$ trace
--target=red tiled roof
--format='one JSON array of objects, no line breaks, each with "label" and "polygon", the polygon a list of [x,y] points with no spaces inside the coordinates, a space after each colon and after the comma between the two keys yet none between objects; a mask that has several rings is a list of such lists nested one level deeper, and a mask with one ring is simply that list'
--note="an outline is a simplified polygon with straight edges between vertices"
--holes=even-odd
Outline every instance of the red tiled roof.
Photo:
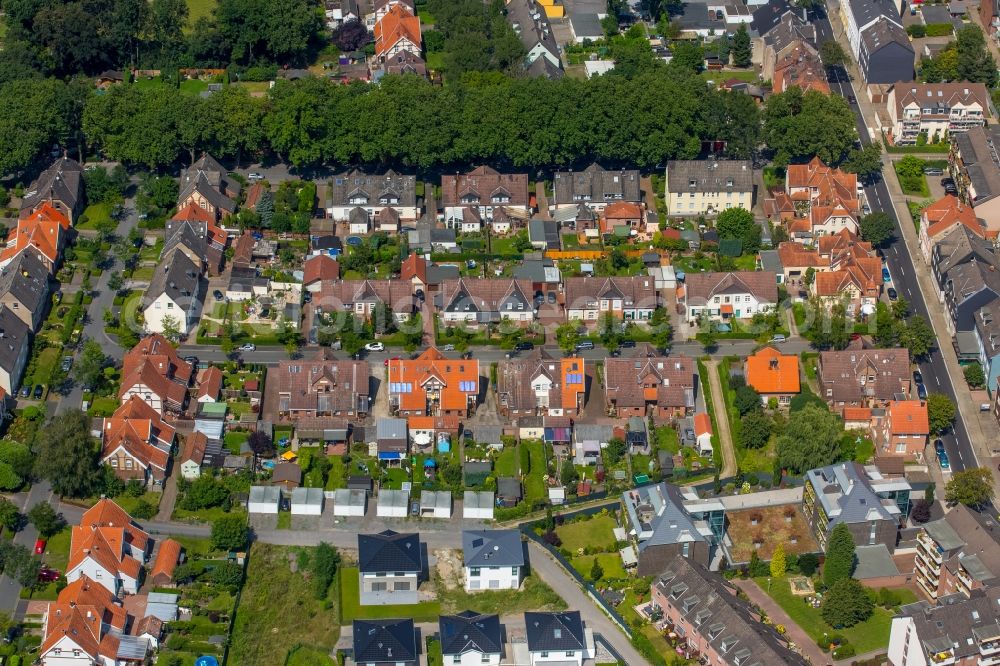
[{"label": "red tiled roof", "polygon": [[218,367],[212,366],[203,371],[198,380],[198,397],[209,397],[217,400],[220,394],[223,382],[223,373]]},{"label": "red tiled roof", "polygon": [[401,5],[397,4],[392,6],[388,12],[375,24],[374,32],[376,55],[381,57],[386,55],[400,40],[406,39],[419,48],[422,44],[420,20]]},{"label": "red tiled roof", "polygon": [[[953,195],[948,195],[928,206],[922,212],[923,221],[927,228],[926,233],[930,239],[958,224],[963,225],[981,238],[985,238],[989,233],[983,223],[976,217],[973,207],[966,205]],[[996,236],[995,230],[991,235]]]},{"label": "red tiled roof", "polygon": [[893,401],[889,403],[886,416],[890,421],[890,434],[897,435],[928,435],[930,431],[929,426],[929,420],[927,404],[920,400],[906,400],[904,401]]},{"label": "red tiled roof", "polygon": [[122,381],[118,398],[122,397],[133,387],[141,384],[146,386],[163,400],[182,405],[194,370],[191,364],[181,359],[176,351],[162,335],[154,334],[144,338],[131,350],[125,356],[123,362]]},{"label": "red tiled roof", "polygon": [[800,382],[798,357],[793,355],[783,355],[772,347],[765,347],[746,359],[746,383],[762,395],[783,394],[797,394],[800,390]]},{"label": "red tiled roof", "polygon": [[105,421],[101,457],[103,463],[113,456],[120,447],[144,469],[154,468],[154,475],[162,478],[165,474],[170,455],[169,451],[175,435],[175,429],[163,421],[158,413],[138,396],[133,394],[129,399],[115,411],[114,415]]},{"label": "red tiled roof", "polygon": [[180,209],[175,214],[171,219],[177,221],[215,223],[215,216],[199,206],[195,202],[191,201]]},{"label": "red tiled roof", "polygon": [[478,395],[479,387],[479,361],[475,359],[464,359],[454,360],[446,358],[436,348],[431,347],[414,360],[398,359],[390,360],[388,368],[388,377],[390,397],[398,397],[400,411],[424,411],[427,405],[426,384],[432,380],[441,383],[440,398],[440,408],[445,411],[456,411],[465,410],[469,404],[469,398]]},{"label": "red tiled roof", "polygon": [[207,436],[200,432],[194,432],[185,437],[185,442],[180,461],[182,463],[191,460],[200,466],[203,462],[207,446]]},{"label": "red tiled roof", "polygon": [[709,414],[704,412],[699,412],[694,415],[694,430],[696,436],[700,436],[703,434],[712,434],[711,420]]},{"label": "red tiled roof", "polygon": [[159,550],[150,574],[156,584],[157,582],[156,577],[165,576],[168,580],[172,579],[173,574],[179,562],[181,551],[181,543],[169,538],[161,542]]},{"label": "red tiled roof", "polygon": [[[316,255],[307,259],[304,265],[304,274],[303,285],[308,286],[318,281],[333,280],[338,280],[340,276],[339,263],[333,258],[328,255]],[[406,279],[404,275],[402,279]]]}]

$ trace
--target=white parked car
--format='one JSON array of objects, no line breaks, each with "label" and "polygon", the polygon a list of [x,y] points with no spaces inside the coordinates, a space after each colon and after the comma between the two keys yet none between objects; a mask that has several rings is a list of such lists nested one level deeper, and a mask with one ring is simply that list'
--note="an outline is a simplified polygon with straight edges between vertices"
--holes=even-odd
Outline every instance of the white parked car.
[{"label": "white parked car", "polygon": [[248,175],[248,180],[251,181],[256,181],[261,180],[263,179],[263,175],[257,172],[250,172]]},{"label": "white parked car", "polygon": [[383,343],[379,342],[373,342],[365,345],[365,351],[384,351],[385,347]]},{"label": "white parked car", "polygon": [[242,351],[252,352],[256,350],[256,348],[254,344],[250,343],[244,343],[240,348],[241,352]]}]

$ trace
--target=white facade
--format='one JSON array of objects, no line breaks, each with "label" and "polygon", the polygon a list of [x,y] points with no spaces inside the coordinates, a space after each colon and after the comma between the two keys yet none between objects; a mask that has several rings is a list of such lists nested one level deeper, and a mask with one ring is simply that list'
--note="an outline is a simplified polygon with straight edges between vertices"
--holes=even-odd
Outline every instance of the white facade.
[{"label": "white facade", "polygon": [[139,581],[123,572],[112,572],[106,569],[91,557],[87,557],[75,567],[66,573],[66,578],[68,583],[76,582],[83,574],[100,584],[115,595],[122,593],[131,594],[137,594],[139,587]]},{"label": "white facade", "polygon": [[201,473],[201,468],[199,464],[193,460],[188,459],[182,462],[180,466],[181,474],[183,478],[190,480],[200,477]]},{"label": "white facade", "polygon": [[697,436],[697,447],[701,456],[711,456],[713,452],[712,437],[712,433],[702,433]]},{"label": "white facade", "polygon": [[163,415],[163,399],[149,387],[143,384],[136,384],[129,388],[121,397],[121,404],[125,404],[133,395],[137,396],[156,411],[158,414]]},{"label": "white facade", "polygon": [[109,659],[96,654],[96,661],[68,635],[62,638],[45,653],[40,656],[43,666],[91,666],[98,664],[105,666],[116,666],[119,662],[115,659]]},{"label": "white facade", "polygon": [[367,219],[363,221],[357,221],[350,223],[349,228],[350,233],[362,235],[369,233],[371,229],[370,223]]},{"label": "white facade", "polygon": [[299,515],[318,516],[322,515],[323,509],[324,497],[322,489],[316,488],[305,488],[301,487],[293,490],[290,507],[291,515]]},{"label": "white facade", "polygon": [[268,514],[275,515],[278,513],[280,501],[280,491],[277,487],[265,486],[256,486],[251,488],[250,496],[247,505],[248,512],[252,514]]},{"label": "white facade", "polygon": [[364,209],[368,214],[371,219],[375,219],[382,209],[389,207],[395,209],[402,221],[411,221],[420,217],[420,212],[417,206],[387,205],[375,202],[370,205],[366,202],[353,203],[348,202],[343,205],[329,206],[325,208],[328,216],[339,222],[345,222],[349,220],[350,211],[357,207]]},{"label": "white facade", "polygon": [[397,490],[388,490],[384,489],[379,492],[377,503],[376,512],[377,517],[385,517],[406,518],[408,511],[409,497],[407,491]]},{"label": "white facade", "polygon": [[463,568],[465,591],[470,592],[485,590],[515,590],[519,588],[524,577],[524,567],[517,566],[489,567],[467,567]]},{"label": "white facade", "polygon": [[767,313],[774,309],[774,303],[758,301],[754,295],[749,293],[742,294],[730,294],[714,296],[711,302],[705,306],[692,306],[685,303],[687,311],[687,317],[689,321],[696,321],[703,313],[712,321],[718,321],[722,319],[721,312],[722,305],[731,305],[733,309],[733,318],[740,319],[749,319],[758,313]]},{"label": "white facade", "polygon": [[348,517],[363,517],[366,511],[367,493],[361,490],[337,489],[334,493],[333,499],[334,507],[333,512],[335,516]]},{"label": "white facade", "polygon": [[143,312],[145,331],[152,333],[164,333],[164,320],[168,317],[172,317],[177,327],[181,333],[186,333],[197,321],[200,310],[200,303],[197,298],[193,298],[187,310],[172,299],[164,292],[145,308]]},{"label": "white facade", "polygon": [[502,653],[484,653],[477,650],[469,650],[459,655],[443,653],[444,664],[450,665],[467,666],[497,666],[501,663]]},{"label": "white facade", "polygon": [[915,629],[913,620],[909,617],[897,617],[892,620],[887,656],[890,664],[894,666],[927,666],[928,662],[923,647]]}]

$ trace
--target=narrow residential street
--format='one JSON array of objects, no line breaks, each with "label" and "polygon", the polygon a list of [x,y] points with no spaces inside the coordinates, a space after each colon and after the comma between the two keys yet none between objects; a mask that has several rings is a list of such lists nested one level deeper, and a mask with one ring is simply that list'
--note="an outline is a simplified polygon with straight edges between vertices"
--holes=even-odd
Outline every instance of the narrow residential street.
[{"label": "narrow residential street", "polygon": [[718,372],[718,360],[714,358],[706,362],[713,403],[712,407],[716,417],[716,423],[720,444],[722,448],[723,467],[719,475],[722,479],[730,478],[736,475],[737,469],[734,446],[730,429],[726,405],[720,378]]},{"label": "narrow residential street", "polygon": [[[20,511],[25,514],[37,504],[45,502],[52,502],[53,498],[52,489],[48,482],[40,481],[32,486],[29,492],[13,499]],[[0,612],[12,614],[16,611],[20,599],[21,585],[4,573],[0,578]],[[13,543],[32,549],[38,537],[38,533],[34,526],[29,523],[14,535]]]}]

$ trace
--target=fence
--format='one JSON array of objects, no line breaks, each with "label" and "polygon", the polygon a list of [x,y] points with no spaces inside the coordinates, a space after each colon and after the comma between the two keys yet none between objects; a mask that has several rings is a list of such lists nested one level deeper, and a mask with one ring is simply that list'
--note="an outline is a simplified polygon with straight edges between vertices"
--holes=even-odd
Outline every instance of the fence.
[{"label": "fence", "polygon": [[[578,582],[597,605],[619,626],[630,640],[633,636],[632,629],[624,618],[603,598],[593,584],[586,580],[569,562],[562,554],[536,534],[534,530],[535,525],[538,521],[521,524],[520,529],[522,533],[548,551],[551,556]],[[578,515],[591,516],[611,506],[617,506],[617,501],[608,504],[590,507],[566,514],[560,514],[565,518],[570,519]],[[621,657],[616,654],[617,658],[621,661]]]}]

